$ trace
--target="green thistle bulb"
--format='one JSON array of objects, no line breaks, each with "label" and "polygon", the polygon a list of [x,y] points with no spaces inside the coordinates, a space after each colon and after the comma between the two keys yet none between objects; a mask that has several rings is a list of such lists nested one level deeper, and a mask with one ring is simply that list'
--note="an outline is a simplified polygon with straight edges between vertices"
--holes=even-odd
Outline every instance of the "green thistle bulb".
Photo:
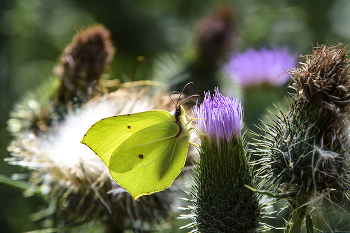
[{"label": "green thistle bulb", "polygon": [[199,106],[195,106],[193,110],[195,117],[199,119],[197,128],[201,132],[200,136],[199,157],[198,166],[195,170],[194,183],[191,193],[194,207],[192,213],[188,218],[192,218],[193,224],[198,232],[254,232],[260,227],[259,223],[261,206],[259,204],[259,197],[252,191],[243,185],[253,185],[253,178],[251,169],[248,163],[249,159],[246,154],[246,147],[241,136],[243,112],[240,102],[232,97],[223,97],[216,88],[215,95],[211,97],[210,92],[206,93],[203,103]]}]

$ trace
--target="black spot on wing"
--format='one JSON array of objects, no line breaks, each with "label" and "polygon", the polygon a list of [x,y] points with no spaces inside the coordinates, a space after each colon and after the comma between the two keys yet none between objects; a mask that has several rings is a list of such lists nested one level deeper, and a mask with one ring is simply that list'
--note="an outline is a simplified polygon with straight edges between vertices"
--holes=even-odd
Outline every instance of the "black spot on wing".
[{"label": "black spot on wing", "polygon": [[141,154],[140,154],[137,156],[141,159],[143,159],[144,156]]},{"label": "black spot on wing", "polygon": [[127,128],[130,129],[132,127],[128,125]]}]

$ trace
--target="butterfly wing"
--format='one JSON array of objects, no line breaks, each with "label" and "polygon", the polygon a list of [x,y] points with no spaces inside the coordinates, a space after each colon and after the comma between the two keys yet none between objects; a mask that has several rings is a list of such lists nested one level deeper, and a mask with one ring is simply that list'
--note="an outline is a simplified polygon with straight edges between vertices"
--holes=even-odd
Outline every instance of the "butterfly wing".
[{"label": "butterfly wing", "polygon": [[168,112],[160,110],[150,111],[132,114],[122,115],[106,118],[99,121],[94,124],[87,132],[84,136],[81,142],[86,145],[96,153],[108,168],[111,155],[115,149],[129,137],[150,126],[155,125],[159,123],[172,121],[174,117]]},{"label": "butterfly wing", "polygon": [[179,174],[184,166],[187,154],[189,143],[189,134],[188,129],[183,127],[181,134],[177,135],[180,129],[178,124],[174,122],[175,119],[172,115],[172,120],[155,124],[145,128],[136,134],[134,134],[121,143],[112,154],[109,165],[110,173],[113,178],[132,195],[135,200],[139,197],[143,195],[149,194],[163,190],[169,187],[170,185]]}]

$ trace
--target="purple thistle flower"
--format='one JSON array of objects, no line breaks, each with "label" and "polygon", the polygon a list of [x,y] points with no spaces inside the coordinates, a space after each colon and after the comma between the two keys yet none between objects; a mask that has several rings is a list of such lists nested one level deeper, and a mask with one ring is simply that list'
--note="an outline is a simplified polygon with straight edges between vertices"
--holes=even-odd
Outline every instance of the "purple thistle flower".
[{"label": "purple thistle flower", "polygon": [[277,48],[270,50],[263,48],[257,51],[251,48],[244,52],[235,54],[230,58],[228,64],[225,65],[223,69],[228,74],[231,79],[235,79],[244,86],[258,85],[264,82],[270,84],[274,86],[279,86],[285,84],[289,79],[289,74],[283,73],[287,70],[296,66],[297,62],[297,58],[296,54],[291,54],[287,46],[282,48],[278,49]]},{"label": "purple thistle flower", "polygon": [[198,126],[198,130],[205,134],[208,134],[211,140],[216,140],[219,146],[219,140],[222,138],[230,141],[233,135],[236,135],[238,139],[241,135],[241,131],[243,120],[243,108],[240,101],[232,97],[232,93],[233,92],[229,93],[229,97],[225,97],[220,93],[218,88],[215,88],[215,93],[212,98],[209,91],[205,93],[205,97],[203,102],[198,106],[197,104],[193,109],[193,113],[196,118],[201,120],[197,121]]}]

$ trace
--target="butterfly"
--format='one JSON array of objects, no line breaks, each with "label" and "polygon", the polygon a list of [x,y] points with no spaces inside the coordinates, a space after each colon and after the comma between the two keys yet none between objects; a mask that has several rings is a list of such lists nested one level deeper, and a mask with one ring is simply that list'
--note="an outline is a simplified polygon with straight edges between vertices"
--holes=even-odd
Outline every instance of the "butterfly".
[{"label": "butterfly", "polygon": [[[95,123],[85,134],[81,142],[89,147],[103,162],[108,167],[111,177],[131,195],[134,200],[143,195],[148,195],[168,188],[181,171],[185,163],[190,142],[190,121],[187,121],[185,112],[183,107],[178,102],[186,87],[194,83],[188,83],[180,94],[177,104],[173,101],[175,105],[175,111],[174,115],[164,110],[154,110],[131,114],[121,115],[105,118]],[[199,95],[193,95],[185,99],[196,97]]]}]

